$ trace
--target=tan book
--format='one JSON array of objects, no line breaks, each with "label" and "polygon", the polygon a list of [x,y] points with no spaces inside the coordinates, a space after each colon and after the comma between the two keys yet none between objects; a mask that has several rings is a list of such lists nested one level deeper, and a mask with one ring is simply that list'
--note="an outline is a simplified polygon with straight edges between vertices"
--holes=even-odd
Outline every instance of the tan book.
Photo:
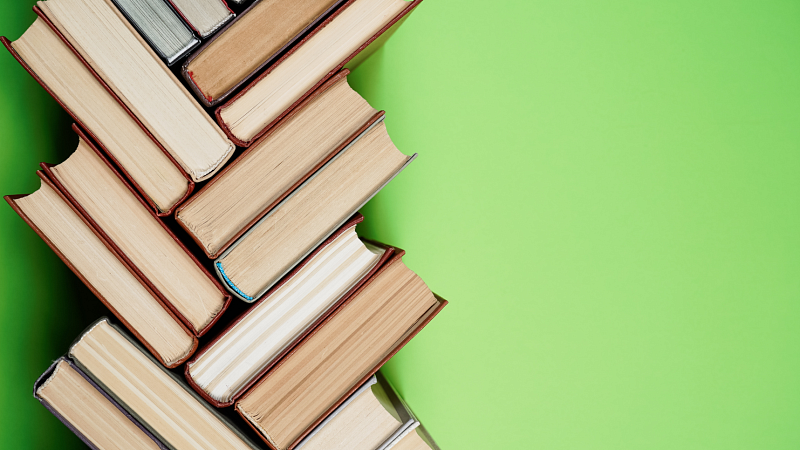
[{"label": "tan book", "polygon": [[274,450],[292,449],[380,368],[390,358],[412,338],[445,306],[447,302],[433,295],[423,281],[401,262],[401,250],[366,283],[265,375],[236,402],[235,408]]},{"label": "tan book", "polygon": [[[182,67],[183,76],[201,101],[207,106],[213,106],[224,100],[238,87],[254,74],[271,63],[287,48],[302,37],[315,25],[326,18],[335,7],[341,4],[345,0],[256,0],[252,5],[189,57]],[[190,0],[170,0],[176,3],[186,3]]]},{"label": "tan book", "polygon": [[126,335],[103,318],[90,327],[70,348],[68,355],[84,373],[100,386],[119,404],[164,444],[173,449],[250,450],[256,448],[243,434],[167,370],[156,363]]},{"label": "tan book", "polygon": [[237,94],[216,110],[217,120],[232,141],[241,146],[248,146],[270,128],[284,115],[311,92],[346,65],[351,68],[372,51],[394,32],[402,21],[422,0],[349,0],[283,56]]},{"label": "tan book", "polygon": [[320,168],[383,116],[383,112],[374,109],[347,84],[347,71],[343,71],[319,90],[257,143],[249,148],[176,211],[176,220],[201,247],[209,258],[216,258],[246,231]]},{"label": "tan book", "polygon": [[110,89],[190,176],[193,181],[203,181],[213,176],[231,156],[235,148],[220,129],[119,11],[110,0],[47,0],[36,3],[40,15],[47,20],[87,65]]},{"label": "tan book", "polygon": [[48,24],[46,19],[39,17],[20,38],[12,43],[3,37],[2,42],[10,52],[20,63],[102,148],[132,182],[139,192],[160,215],[169,215],[177,204],[184,200],[192,191],[194,184],[180,166],[129,110],[82,61]]},{"label": "tan book", "polygon": [[[402,441],[410,448],[418,448],[416,441],[421,441],[425,449],[430,449],[415,431],[421,424],[409,407],[400,397],[385,377],[379,371],[356,391],[298,444],[295,448],[305,450],[387,450],[395,447]],[[406,438],[409,434],[413,436]]]}]

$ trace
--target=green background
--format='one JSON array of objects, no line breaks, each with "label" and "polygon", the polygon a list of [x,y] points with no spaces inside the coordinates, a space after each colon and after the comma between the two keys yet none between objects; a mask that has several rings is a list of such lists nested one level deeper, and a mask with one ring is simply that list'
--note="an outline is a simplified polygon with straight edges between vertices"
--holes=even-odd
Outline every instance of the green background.
[{"label": "green background", "polygon": [[[363,210],[367,219],[360,232],[407,249],[406,263],[451,304],[384,369],[443,448],[640,449],[800,449],[800,50],[800,4],[796,1],[729,2],[549,1],[506,2],[425,0],[387,44],[351,76],[351,83],[377,108],[386,109],[389,132],[400,150],[421,156]],[[2,303],[0,307],[0,381],[3,391],[0,436],[9,448],[62,448],[77,441],[29,395],[33,381],[92,317],[86,294],[60,262],[8,207],[0,205]],[[39,160],[58,162],[75,146],[65,117],[7,54],[0,57],[0,193],[30,193],[39,185],[33,173]],[[4,2],[0,8],[0,32],[15,39],[33,19],[27,2]]]}]

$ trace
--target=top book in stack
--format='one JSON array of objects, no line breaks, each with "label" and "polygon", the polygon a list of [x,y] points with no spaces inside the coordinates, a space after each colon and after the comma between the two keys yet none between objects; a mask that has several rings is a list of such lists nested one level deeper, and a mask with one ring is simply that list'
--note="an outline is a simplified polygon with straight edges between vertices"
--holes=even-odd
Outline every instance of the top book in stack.
[{"label": "top book in stack", "polygon": [[194,182],[207,179],[214,175],[231,156],[235,147],[109,0],[49,0],[38,2],[35,10],[40,17],[19,40],[13,44],[3,41],[22,63],[114,158],[151,204],[162,214],[167,214],[188,195]]},{"label": "top book in stack", "polygon": [[[281,48],[277,40],[256,62],[244,67],[240,61],[255,61],[253,56],[241,58],[242,52],[252,53],[248,49],[256,46],[247,33],[261,32],[262,22],[250,19],[265,2],[258,3],[251,11],[242,15],[206,47],[190,58],[184,69],[185,75],[195,91],[210,105],[229,95],[255,69],[268,68],[238,94],[216,110],[217,120],[230,139],[238,145],[247,147],[264,134],[281,118],[313,91],[349,63],[351,67],[381,44],[384,38],[388,37],[401,20],[422,1],[386,0],[348,0],[273,63],[271,62]],[[238,36],[235,43],[228,36]]]}]

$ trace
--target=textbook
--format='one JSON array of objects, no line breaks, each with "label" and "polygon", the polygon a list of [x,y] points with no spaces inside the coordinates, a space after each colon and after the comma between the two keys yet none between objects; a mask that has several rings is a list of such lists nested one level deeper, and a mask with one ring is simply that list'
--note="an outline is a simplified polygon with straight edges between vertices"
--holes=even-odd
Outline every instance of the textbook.
[{"label": "textbook", "polygon": [[219,318],[232,300],[219,283],[154,214],[84,135],[80,135],[76,152],[59,165],[42,164],[42,187],[31,195],[5,198],[12,206],[98,296],[159,358],[168,367],[179,365],[192,354],[197,345],[196,336],[202,336]]}]

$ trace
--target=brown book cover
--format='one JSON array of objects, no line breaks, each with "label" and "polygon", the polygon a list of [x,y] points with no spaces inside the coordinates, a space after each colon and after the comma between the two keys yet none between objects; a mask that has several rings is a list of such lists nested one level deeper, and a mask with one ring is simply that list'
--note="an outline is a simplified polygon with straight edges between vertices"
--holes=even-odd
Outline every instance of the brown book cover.
[{"label": "brown book cover", "polygon": [[47,185],[55,191],[109,250],[113,255],[118,257],[120,261],[154,298],[193,340],[191,351],[182,359],[172,364],[166,364],[165,360],[111,304],[86,278],[56,246],[27,216],[16,204],[16,200],[28,195],[13,195],[4,197],[12,208],[44,241],[70,269],[90,290],[126,327],[151,353],[157,357],[162,364],[170,368],[178,367],[193,354],[198,345],[198,340],[195,334],[185,324],[185,319],[179,318],[174,309],[163,300],[162,296],[152,289],[150,284],[141,277],[138,271],[129,265],[124,258],[120,258],[118,253],[114,251],[114,246],[99,233],[86,218],[51,180],[43,171],[36,171],[42,182]]},{"label": "brown book cover", "polygon": [[312,93],[292,111],[282,118],[281,123],[272,128],[266,133],[251,147],[247,149],[221,171],[195,194],[181,205],[175,212],[176,221],[203,250],[208,258],[214,259],[225,251],[255,224],[328,162],[342,150],[386,115],[384,111],[379,111],[350,136],[334,149],[316,165],[265,208],[213,254],[209,253],[205,246],[186,225],[180,218],[181,211],[199,197],[217,181],[240,162],[244,160],[246,155],[255,149],[261,141],[268,139],[270,135],[280,129],[280,125],[288,121],[308,104],[332,86],[338,82],[343,82],[350,72],[345,68]]},{"label": "brown book cover", "polygon": [[201,91],[192,77],[192,73],[188,69],[189,64],[195,59],[209,46],[240,20],[250,11],[259,4],[262,0],[256,0],[244,11],[237,17],[215,33],[213,37],[190,55],[182,66],[181,73],[195,95],[206,107],[212,107],[217,105],[229,97],[232,93],[238,89],[257,73],[274,62],[279,55],[287,49],[291,47],[296,43],[346,1],[347,0],[338,0],[329,8],[321,14],[307,26],[299,32],[249,74],[240,81],[236,83],[233,87],[217,98],[212,99]]},{"label": "brown book cover", "polygon": [[[369,370],[346,392],[289,445],[287,449],[292,450],[330,414],[346,400],[414,337],[446,306],[448,302],[434,293],[438,303],[422,316],[409,333],[373,367]],[[298,343],[277,362],[270,367],[270,371],[285,363],[298,349],[346,307],[349,302],[353,299],[383,272],[394,263],[401,260],[405,252],[401,249],[395,247],[392,256],[373,274],[333,310]],[[272,445],[262,434],[258,429],[241,411],[237,400],[235,409],[270,448],[275,449]],[[269,370],[255,382],[251,384],[245,393],[238,395],[240,399],[259,386],[270,374]],[[386,245],[375,242],[376,245]]]},{"label": "brown book cover", "polygon": [[234,321],[190,360],[185,365],[184,374],[188,384],[206,400],[218,408],[230,406],[246,391],[308,335],[321,323],[351,297],[361,286],[369,283],[369,281],[394,254],[396,248],[378,244],[386,250],[376,265],[366,274],[324,313],[307,327],[305,331],[299,335],[249,382],[236,393],[229,402],[220,402],[212,398],[201,388],[195,382],[190,373],[190,368],[201,356],[238,323],[242,321],[255,306],[268,299],[270,295],[294,277],[306,264],[328,245],[343,233],[354,227],[365,219],[359,212],[332,235],[279,282],[274,286],[246,312]]},{"label": "brown book cover", "polygon": [[17,61],[76,122],[80,126],[114,163],[125,176],[135,187],[147,201],[149,208],[153,209],[158,216],[163,217],[171,215],[176,208],[192,194],[195,184],[191,178],[174,158],[119,98],[113,91],[97,74],[88,63],[74,48],[37,6],[33,6],[33,10],[56,34],[70,49],[86,67],[89,71],[112,97],[128,114],[135,122],[166,156],[179,171],[187,181],[188,187],[185,195],[168,210],[160,211],[157,207],[125,169],[107,150],[103,144],[70,108],[53,92],[12,47],[11,42],[5,37],[0,37],[0,41]]},{"label": "brown book cover", "polygon": [[[95,233],[102,237],[103,242],[107,243],[114,254],[118,256],[127,266],[131,268],[150,290],[157,293],[164,303],[181,321],[190,330],[194,329],[187,319],[164,297],[150,280],[146,277],[84,209],[79,203],[51,172],[52,164],[40,163],[43,171],[59,193],[63,195],[73,207],[90,226]],[[78,127],[73,125],[73,130],[77,133],[120,180],[132,194],[154,218],[155,220],[191,259],[205,276],[207,276],[224,297],[224,306],[217,315],[206,327],[194,334],[198,337],[202,336],[217,322],[228,307],[232,298],[217,279],[211,275],[195,256],[158,217],[125,179],[92,143]]]},{"label": "brown book cover", "polygon": [[248,147],[271,129],[286,115],[303,102],[309,95],[352,61],[356,63],[360,62],[363,58],[354,59],[362,53],[367,56],[373,52],[382,44],[385,39],[379,39],[383,34],[387,37],[394,33],[408,14],[420,4],[422,0],[414,0],[380,30],[366,41],[327,74],[270,123],[266,126],[251,139],[247,141],[243,141],[235,137],[221,116],[221,110],[229,106],[267,76],[279,65],[306,42],[337,17],[344,10],[357,0],[348,0],[345,4],[335,11],[327,19],[305,36],[266,70],[226,103],[215,110],[215,115],[218,123],[229,139],[239,146]]}]

